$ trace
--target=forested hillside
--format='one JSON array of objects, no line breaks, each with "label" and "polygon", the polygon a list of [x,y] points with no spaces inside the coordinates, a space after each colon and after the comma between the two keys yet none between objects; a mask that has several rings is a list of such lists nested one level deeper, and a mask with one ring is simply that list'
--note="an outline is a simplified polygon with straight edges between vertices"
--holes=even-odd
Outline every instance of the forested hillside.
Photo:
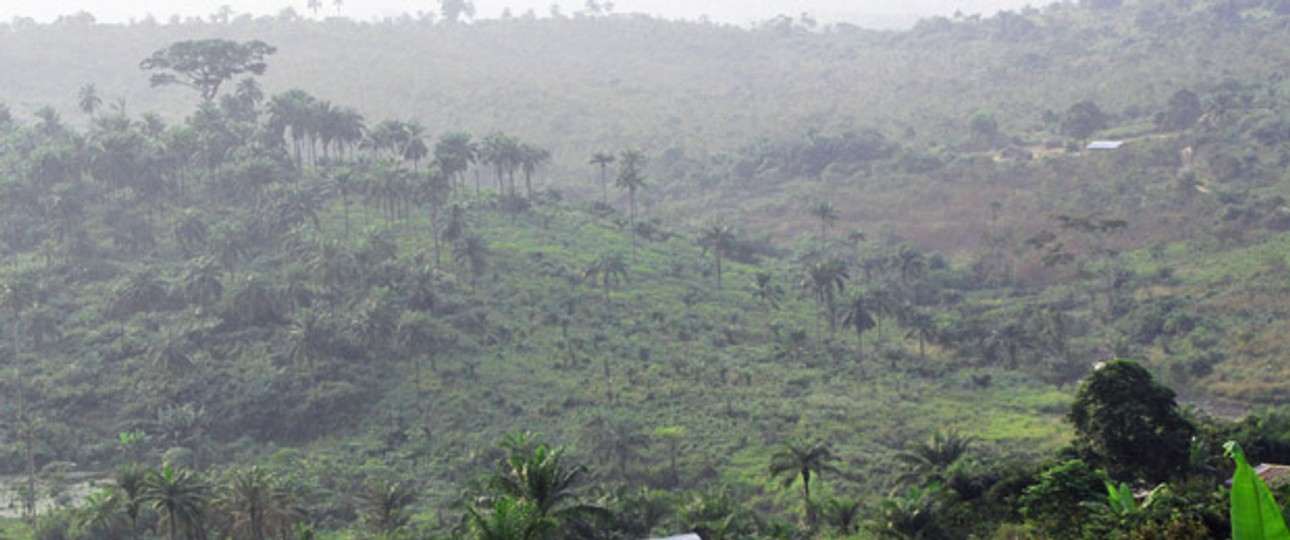
[{"label": "forested hillside", "polygon": [[[1226,535],[1224,440],[1239,439],[1253,460],[1290,461],[1285,350],[1290,122],[1282,77],[1290,10],[1277,1],[1083,3],[980,18],[931,19],[906,32],[879,32],[779,18],[752,29],[616,15],[448,23],[410,17],[377,24],[293,16],[96,25],[86,16],[0,26],[0,311],[5,345],[0,356],[0,493],[10,510],[4,537],[73,538],[636,538],[699,530],[704,538],[1200,538]],[[1107,502],[1103,479],[1161,493],[1155,506]],[[1087,149],[1094,139],[1124,143],[1109,150]]]}]

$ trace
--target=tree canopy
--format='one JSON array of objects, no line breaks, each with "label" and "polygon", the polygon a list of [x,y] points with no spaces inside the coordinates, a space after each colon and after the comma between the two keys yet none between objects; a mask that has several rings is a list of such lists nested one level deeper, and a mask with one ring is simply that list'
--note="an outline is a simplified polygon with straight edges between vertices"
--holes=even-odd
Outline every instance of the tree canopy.
[{"label": "tree canopy", "polygon": [[244,73],[262,75],[268,67],[263,57],[276,53],[276,48],[258,40],[241,43],[224,39],[207,39],[176,42],[155,52],[139,63],[142,70],[160,70],[164,72],[152,74],[150,81],[153,87],[177,84],[197,90],[205,101],[211,101],[215,98],[222,83]]}]

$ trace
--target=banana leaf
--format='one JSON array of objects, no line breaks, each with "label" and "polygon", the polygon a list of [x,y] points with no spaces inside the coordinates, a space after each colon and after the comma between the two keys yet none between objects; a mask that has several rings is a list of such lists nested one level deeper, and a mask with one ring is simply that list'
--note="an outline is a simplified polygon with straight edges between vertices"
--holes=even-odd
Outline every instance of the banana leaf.
[{"label": "banana leaf", "polygon": [[1231,509],[1232,540],[1290,540],[1290,533],[1282,516],[1278,505],[1267,486],[1248,463],[1239,444],[1234,441],[1230,441],[1224,445],[1227,456],[1235,461],[1236,469],[1233,479],[1230,499]]}]

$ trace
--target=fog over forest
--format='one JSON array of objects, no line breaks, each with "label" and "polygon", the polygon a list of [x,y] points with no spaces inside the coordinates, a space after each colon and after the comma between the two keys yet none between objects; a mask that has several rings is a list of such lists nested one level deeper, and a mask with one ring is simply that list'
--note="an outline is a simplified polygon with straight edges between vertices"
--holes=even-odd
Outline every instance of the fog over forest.
[{"label": "fog over forest", "polygon": [[[1042,6],[1044,2],[1020,0],[636,0],[615,1],[615,11],[622,13],[640,13],[667,18],[696,19],[704,15],[716,21],[742,25],[766,20],[779,15],[798,16],[806,12],[822,22],[846,22],[869,28],[901,28],[910,26],[918,18],[937,15],[950,16],[955,13],[991,15],[999,10],[1020,8],[1029,5]],[[289,7],[302,14],[310,13],[306,1],[262,0],[187,0],[180,2],[165,0],[7,0],[0,4],[0,20],[9,20],[15,17],[30,17],[42,22],[49,22],[58,16],[87,11],[103,22],[123,22],[151,15],[162,22],[174,14],[184,16],[207,16],[226,5],[238,13],[271,15]],[[339,15],[360,20],[367,20],[436,11],[436,5],[426,0],[350,0],[337,7],[334,0],[324,0],[318,14],[327,16]],[[541,16],[548,16],[554,4],[567,14],[585,9],[584,0],[481,0],[474,3],[478,18],[498,18],[507,8],[517,17],[530,10]]]},{"label": "fog over forest", "polygon": [[[1007,3],[649,1],[529,6],[481,0],[473,18],[467,0],[250,2],[7,2],[0,6],[0,540],[639,540],[687,534],[711,540],[1290,540],[1282,515],[1290,485],[1265,472],[1290,464],[1290,60],[1290,0],[1077,0],[1030,8]],[[201,16],[169,18],[172,3]]]}]

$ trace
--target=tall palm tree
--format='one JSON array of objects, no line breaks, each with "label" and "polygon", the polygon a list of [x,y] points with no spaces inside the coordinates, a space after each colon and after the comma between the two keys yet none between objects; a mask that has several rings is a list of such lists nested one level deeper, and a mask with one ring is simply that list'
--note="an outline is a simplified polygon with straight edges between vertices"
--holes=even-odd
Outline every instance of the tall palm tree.
[{"label": "tall palm tree", "polygon": [[607,188],[608,190],[608,179],[607,174],[608,166],[612,164],[616,161],[616,156],[609,152],[600,151],[593,154],[589,164],[599,167],[602,186],[602,191],[603,203],[607,205],[608,201]]},{"label": "tall palm tree", "polygon": [[713,223],[701,231],[698,239],[698,243],[705,253],[711,253],[714,259],[718,291],[722,288],[722,263],[724,258],[735,252],[737,237],[735,229],[731,226],[719,223]]},{"label": "tall palm tree", "polygon": [[397,532],[407,525],[411,517],[407,509],[416,499],[416,493],[409,484],[383,479],[372,479],[365,483],[359,496],[366,506],[363,519],[370,529],[379,537]]},{"label": "tall palm tree", "polygon": [[193,471],[185,469],[176,469],[166,464],[160,471],[150,470],[144,482],[141,500],[160,515],[162,520],[159,526],[165,529],[165,535],[168,540],[176,540],[182,537],[193,538],[201,538],[205,525],[205,516],[206,506],[210,499],[210,490],[204,479]]},{"label": "tall palm tree", "polygon": [[843,322],[844,326],[852,328],[856,333],[857,338],[856,349],[857,361],[863,361],[862,342],[863,334],[876,326],[876,322],[863,295],[857,294],[852,297],[847,307]]},{"label": "tall palm tree", "polygon": [[619,159],[620,167],[618,175],[615,180],[615,185],[619,188],[627,191],[629,200],[629,222],[634,247],[636,240],[635,220],[636,214],[636,194],[647,183],[643,171],[646,159],[643,153],[636,149],[630,148],[622,152]]},{"label": "tall palm tree", "polygon": [[827,229],[831,226],[838,220],[838,215],[832,202],[824,200],[819,200],[810,207],[810,214],[820,220],[821,225],[820,234],[821,238],[826,237]]},{"label": "tall palm tree", "polygon": [[251,77],[247,77],[240,80],[235,87],[234,96],[241,104],[249,109],[253,109],[261,103],[265,97],[262,89],[257,80]]},{"label": "tall palm tree", "polygon": [[813,475],[822,475],[825,471],[836,472],[836,468],[832,463],[836,458],[827,444],[822,441],[808,443],[799,440],[787,442],[772,456],[769,471],[772,478],[784,477],[782,483],[784,487],[789,487],[800,478],[802,482],[802,487],[804,510],[807,526],[814,530],[816,520],[815,511],[810,498],[810,486]]},{"label": "tall palm tree", "polygon": [[922,275],[926,270],[928,264],[925,255],[919,250],[908,244],[901,244],[892,256],[891,264],[896,270],[902,284],[907,285],[909,281]]},{"label": "tall palm tree", "polygon": [[526,197],[531,200],[533,197],[533,193],[531,185],[531,177],[536,170],[550,161],[551,155],[548,150],[530,143],[522,143],[519,149],[520,167],[524,176],[526,191]]},{"label": "tall palm tree", "polygon": [[924,310],[914,309],[907,314],[903,323],[907,330],[905,336],[907,340],[913,338],[918,340],[920,361],[926,361],[926,342],[936,339],[938,332],[938,327],[936,319],[932,313]]},{"label": "tall palm tree", "polygon": [[828,323],[828,328],[831,333],[836,330],[836,296],[845,291],[845,284],[849,276],[845,263],[841,260],[836,258],[825,261],[818,261],[808,264],[805,270],[805,275],[801,283],[803,287],[808,288],[819,305],[824,308]]},{"label": "tall palm tree", "polygon": [[764,311],[773,308],[777,309],[784,294],[784,289],[777,283],[775,283],[772,272],[762,271],[756,273],[750,280],[749,286],[752,294]]},{"label": "tall palm tree", "polygon": [[88,115],[93,116],[98,109],[103,103],[97,92],[96,88],[94,84],[86,84],[78,91],[78,105],[81,111]]},{"label": "tall palm tree", "polygon": [[583,279],[589,279],[594,283],[598,282],[602,285],[607,305],[610,301],[610,287],[621,281],[626,281],[628,276],[628,269],[624,258],[619,254],[604,254],[591,262],[589,266],[583,271]]},{"label": "tall palm tree", "polygon": [[150,471],[137,463],[129,463],[119,467],[115,470],[113,480],[130,523],[131,538],[137,537],[138,527],[138,520],[142,507],[145,502],[144,495],[146,488],[146,481]]},{"label": "tall palm tree", "polygon": [[470,133],[460,132],[453,132],[442,135],[436,144],[434,151],[435,159],[441,171],[447,175],[458,179],[458,185],[464,189],[466,179],[465,175],[467,170],[476,163],[478,156],[478,150],[472,141]]},{"label": "tall palm tree", "polygon": [[464,266],[469,270],[473,280],[482,275],[487,267],[487,258],[489,251],[486,241],[475,233],[467,233],[455,240],[452,245],[454,262],[460,266]]}]

